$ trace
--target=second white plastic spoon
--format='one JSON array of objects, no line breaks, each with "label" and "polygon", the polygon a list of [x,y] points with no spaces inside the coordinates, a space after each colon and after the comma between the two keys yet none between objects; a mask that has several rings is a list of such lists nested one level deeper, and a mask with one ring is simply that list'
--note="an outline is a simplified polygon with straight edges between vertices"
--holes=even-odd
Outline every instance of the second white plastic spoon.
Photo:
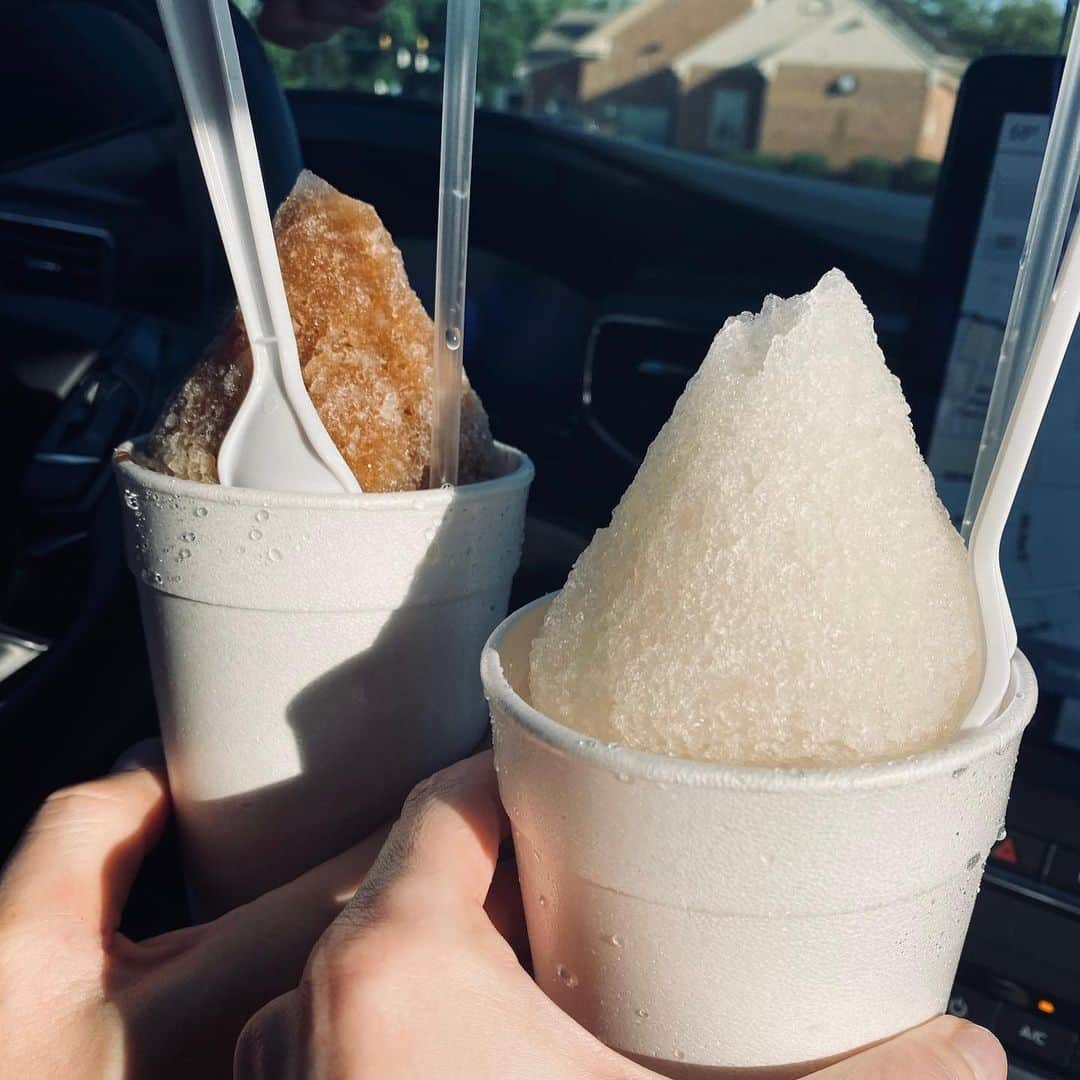
[{"label": "second white plastic spoon", "polygon": [[1017,645],[1017,635],[1000,569],[1000,546],[1003,532],[1061,366],[1080,316],[1080,229],[1074,229],[1058,273],[1051,297],[1043,314],[1031,356],[993,466],[970,536],[969,553],[984,634],[984,667],[981,686],[962,726],[974,728],[996,715],[1008,687],[1012,657]]}]

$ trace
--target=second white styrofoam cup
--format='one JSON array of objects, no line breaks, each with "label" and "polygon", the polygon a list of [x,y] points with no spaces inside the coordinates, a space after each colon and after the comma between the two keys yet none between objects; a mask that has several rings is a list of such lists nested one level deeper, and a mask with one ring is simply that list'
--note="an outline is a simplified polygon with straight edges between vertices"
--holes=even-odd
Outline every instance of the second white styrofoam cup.
[{"label": "second white styrofoam cup", "polygon": [[536,980],[552,999],[607,1044],[668,1076],[804,1076],[808,1064],[834,1058],[923,1022],[946,1006],[986,858],[999,836],[1021,736],[1035,708],[1036,684],[1029,663],[1017,653],[1007,700],[997,718],[943,747],[895,762],[833,769],[775,769],[727,766],[660,756],[586,738],[530,707],[529,654],[549,599],[525,607],[496,629],[483,653],[482,674],[491,709],[501,796],[512,824]]},{"label": "second white styrofoam cup", "polygon": [[298,495],[204,484],[169,477],[138,465],[128,444],[116,451],[115,468],[123,499],[128,563],[136,577],[172,791],[192,890],[200,915],[214,914],[258,895],[352,844],[396,811],[413,783],[472,750],[483,737],[487,718],[476,665],[485,639],[505,613],[511,582],[519,561],[532,464],[521,452],[501,445],[499,476],[459,488],[387,494]]}]

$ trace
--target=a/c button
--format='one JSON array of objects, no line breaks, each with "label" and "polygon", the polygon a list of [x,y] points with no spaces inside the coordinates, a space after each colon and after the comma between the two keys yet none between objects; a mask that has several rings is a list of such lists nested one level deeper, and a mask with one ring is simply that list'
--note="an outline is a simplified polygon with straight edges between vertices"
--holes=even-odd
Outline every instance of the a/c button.
[{"label": "a/c button", "polygon": [[1078,1041],[1077,1033],[1061,1026],[1047,1021],[1037,1014],[1028,1013],[1010,1006],[1004,1006],[995,1024],[995,1031],[1007,1047],[1032,1060],[1058,1066],[1068,1065]]}]

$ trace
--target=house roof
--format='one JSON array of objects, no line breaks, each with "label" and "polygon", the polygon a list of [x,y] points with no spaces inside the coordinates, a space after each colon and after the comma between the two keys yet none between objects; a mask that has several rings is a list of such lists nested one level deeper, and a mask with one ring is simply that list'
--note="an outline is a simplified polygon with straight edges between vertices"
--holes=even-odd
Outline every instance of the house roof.
[{"label": "house roof", "polygon": [[948,56],[954,54],[955,46],[943,35],[922,18],[912,5],[904,0],[873,0],[874,4],[898,24],[903,26],[909,34],[914,35],[937,54]]},{"label": "house roof", "polygon": [[[800,43],[862,10],[873,19],[880,36],[889,35],[895,46],[909,54],[911,64],[935,69],[948,79],[960,78],[967,61],[951,53],[951,46],[903,0],[756,0],[752,9],[673,59],[670,66],[683,77],[696,68],[726,69],[747,65],[762,65],[800,47]],[[573,60],[591,60],[606,55],[621,32],[665,4],[668,0],[639,0],[618,12],[572,8],[561,13],[533,42],[525,60],[528,72]]]},{"label": "house roof", "polygon": [[695,67],[732,68],[759,63],[821,26],[834,13],[836,0],[760,0],[749,12],[725,26],[676,58],[672,65],[677,71],[690,70]]},{"label": "house roof", "polygon": [[593,32],[588,43],[582,42],[593,48],[604,47],[626,27],[636,22],[667,2],[667,0],[639,0],[603,21]]},{"label": "house roof", "polygon": [[531,44],[525,60],[527,69],[534,71],[544,67],[574,59],[587,59],[599,55],[594,45],[590,47],[589,40],[595,30],[605,22],[617,17],[603,11],[572,9],[562,12]]},{"label": "house roof", "polygon": [[844,47],[835,36],[853,28],[861,31],[861,38],[853,52],[865,51],[867,66],[891,66],[902,56],[906,65],[938,69],[953,75],[953,58],[944,55],[942,41],[906,12],[902,18],[896,13],[902,9],[902,0],[758,0],[753,9],[677,57],[671,66],[684,77],[696,69],[727,69],[750,65],[766,67],[770,61],[797,57],[802,62],[809,61],[814,51],[829,52],[828,33],[834,36],[834,49]]},{"label": "house roof", "polygon": [[[933,52],[948,55],[954,50],[948,40],[926,21],[907,0],[869,0],[903,32],[918,40],[924,47],[928,46]],[[601,19],[593,33],[595,37],[610,41],[624,29],[664,4],[667,0],[638,0],[617,14]],[[769,0],[759,0],[755,7],[760,9],[769,6]],[[811,0],[803,5],[808,8],[818,6]]]}]

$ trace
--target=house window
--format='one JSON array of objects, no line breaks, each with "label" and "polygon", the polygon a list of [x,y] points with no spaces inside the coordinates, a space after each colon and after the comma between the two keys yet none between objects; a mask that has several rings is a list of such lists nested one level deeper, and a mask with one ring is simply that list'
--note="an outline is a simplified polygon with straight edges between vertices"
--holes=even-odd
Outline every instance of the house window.
[{"label": "house window", "polygon": [[669,142],[671,114],[669,108],[662,106],[627,104],[621,104],[616,107],[615,123],[617,135],[643,142],[664,145]]},{"label": "house window", "polygon": [[706,139],[707,146],[710,151],[717,152],[746,148],[749,141],[749,91],[742,89],[721,88],[714,91],[711,101]]},{"label": "house window", "polygon": [[849,73],[840,75],[831,82],[827,88],[827,93],[833,96],[849,96],[857,91],[859,84],[857,76]]}]

